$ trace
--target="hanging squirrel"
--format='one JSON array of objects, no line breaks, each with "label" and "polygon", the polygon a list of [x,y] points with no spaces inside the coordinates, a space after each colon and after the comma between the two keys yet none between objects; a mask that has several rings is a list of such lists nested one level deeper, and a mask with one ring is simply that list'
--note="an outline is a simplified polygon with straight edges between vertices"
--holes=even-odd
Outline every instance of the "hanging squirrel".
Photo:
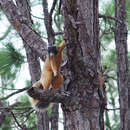
[{"label": "hanging squirrel", "polygon": [[[46,89],[55,88],[60,88],[64,80],[62,74],[60,72],[60,67],[62,60],[62,52],[65,46],[65,44],[63,40],[60,44],[61,45],[56,46],[52,46],[48,47],[48,56],[45,61],[42,73],[41,72],[41,77],[39,81],[36,82],[33,86],[33,87],[40,88]],[[52,107],[53,105],[53,103],[51,103],[51,104],[40,101],[31,97],[30,100],[32,105],[36,111],[44,112],[45,111],[49,108],[47,107]]]}]

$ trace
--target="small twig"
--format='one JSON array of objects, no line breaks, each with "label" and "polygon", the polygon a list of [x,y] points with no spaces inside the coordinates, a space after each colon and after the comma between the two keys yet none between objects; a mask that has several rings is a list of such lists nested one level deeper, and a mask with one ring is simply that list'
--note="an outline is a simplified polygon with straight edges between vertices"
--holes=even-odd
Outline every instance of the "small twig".
[{"label": "small twig", "polygon": [[114,17],[101,14],[99,14],[99,18],[103,18],[108,19],[106,18],[114,20],[120,23],[122,23],[120,20]]},{"label": "small twig", "polygon": [[102,33],[99,38],[101,40],[103,36],[111,33],[110,29],[108,30],[103,30]]},{"label": "small twig", "polygon": [[57,0],[53,0],[53,2],[52,7],[50,11],[50,16],[52,20],[52,16],[57,2]]},{"label": "small twig", "polygon": [[3,36],[0,37],[0,41],[4,39],[10,32],[12,28],[11,24],[6,31],[3,35]]},{"label": "small twig", "polygon": [[0,88],[13,91],[16,90],[20,90],[18,89],[10,88],[6,88],[0,87]]},{"label": "small twig", "polygon": [[114,76],[110,76],[106,74],[103,76],[107,78],[105,79],[112,79],[116,81],[117,80]]},{"label": "small twig", "polygon": [[59,7],[58,12],[60,15],[61,12],[62,0],[59,1]]},{"label": "small twig", "polygon": [[59,35],[63,35],[65,33],[63,32],[55,32],[55,36]]},{"label": "small twig", "polygon": [[30,111],[26,116],[26,120],[23,122],[23,126],[29,118],[30,117],[30,113],[31,114],[36,110],[34,110]]},{"label": "small twig", "polygon": [[28,109],[32,109],[32,107],[12,107],[8,106],[10,107],[0,107],[0,109],[6,109],[19,110]]},{"label": "small twig", "polygon": [[105,108],[105,110],[110,111],[120,110],[120,108],[108,109],[110,108]]},{"label": "small twig", "polygon": [[13,96],[26,90],[30,88],[32,86],[30,86],[23,88],[18,90],[18,91],[12,93],[5,97],[1,98],[0,99],[1,100],[5,100]]},{"label": "small twig", "polygon": [[[45,19],[44,20],[45,26],[47,31],[48,41],[49,46],[52,46],[55,42],[54,31],[52,27],[52,17],[48,11],[48,4],[47,0],[42,0],[43,2],[42,3],[43,7],[44,17]],[[53,13],[53,9],[52,12],[50,13]]]},{"label": "small twig", "polygon": [[10,112],[16,123],[22,130],[23,128],[19,123],[16,118],[13,112],[11,110]]},{"label": "small twig", "polygon": [[31,14],[33,17],[41,20],[44,20],[44,18],[38,17],[32,14]]}]

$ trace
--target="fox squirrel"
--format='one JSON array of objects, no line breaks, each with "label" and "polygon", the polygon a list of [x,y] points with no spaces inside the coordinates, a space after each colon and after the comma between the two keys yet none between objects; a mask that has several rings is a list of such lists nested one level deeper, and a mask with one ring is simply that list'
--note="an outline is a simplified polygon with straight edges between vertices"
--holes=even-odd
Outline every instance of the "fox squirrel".
[{"label": "fox squirrel", "polygon": [[[48,57],[46,58],[42,73],[41,72],[41,76],[40,80],[36,82],[33,86],[34,87],[46,89],[53,88],[60,88],[64,80],[62,74],[60,72],[60,67],[62,60],[62,50],[64,49],[65,45],[64,41],[59,44],[61,45],[55,46],[48,47]],[[49,104],[50,103],[45,103],[36,99],[35,99],[31,97],[30,99],[31,103],[35,110],[43,112],[53,105],[53,103]]]}]

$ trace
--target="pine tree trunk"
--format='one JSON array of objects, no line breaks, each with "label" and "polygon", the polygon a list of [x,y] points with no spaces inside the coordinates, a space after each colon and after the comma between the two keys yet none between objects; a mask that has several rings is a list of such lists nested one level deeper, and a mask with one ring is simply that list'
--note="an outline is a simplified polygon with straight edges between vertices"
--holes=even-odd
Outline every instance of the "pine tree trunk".
[{"label": "pine tree trunk", "polygon": [[[130,124],[130,57],[128,60],[128,70],[129,68],[128,75],[128,124]],[[128,125],[128,130],[130,130],[130,125]]]},{"label": "pine tree trunk", "polygon": [[66,89],[67,90],[69,90],[73,95],[77,96],[77,101],[76,99],[75,104],[62,104],[62,108],[64,113],[64,129],[67,130],[104,130],[103,111],[102,107],[103,93],[102,89],[99,82],[99,73],[101,73],[100,64],[100,55],[99,36],[99,32],[98,9],[98,0],[64,0],[63,3],[64,14],[65,22],[65,38],[67,46],[67,55],[68,61],[66,77],[66,78],[71,80]]},{"label": "pine tree trunk", "polygon": [[[125,4],[125,0],[115,0],[115,3],[116,11],[115,15],[118,20],[118,21],[116,21],[115,39],[116,46],[117,60],[117,78],[119,94],[120,110],[120,129],[123,130],[129,130],[130,128],[130,109],[127,108],[130,108],[129,102],[130,98],[128,98],[128,60],[127,43],[127,34],[126,17]],[[119,20],[121,22],[118,22]]]},{"label": "pine tree trunk", "polygon": [[[36,51],[35,51],[28,45],[24,39],[23,38],[23,42],[26,53],[28,65],[29,65],[29,69],[31,78],[32,85],[33,84],[40,79],[41,73],[40,61],[38,56],[37,55]],[[29,1],[25,0],[24,1],[22,0],[16,0],[16,1],[18,8],[18,9],[21,13],[21,15],[23,15],[26,19],[26,24],[31,27],[32,27],[33,22],[31,18],[30,10]],[[43,113],[41,113],[37,112],[37,129],[40,130],[49,130],[49,118],[47,112]],[[31,39],[30,40],[31,42]]]},{"label": "pine tree trunk", "polygon": [[51,122],[51,130],[58,130],[58,126],[59,112],[59,104],[55,104],[52,109],[50,120]]}]

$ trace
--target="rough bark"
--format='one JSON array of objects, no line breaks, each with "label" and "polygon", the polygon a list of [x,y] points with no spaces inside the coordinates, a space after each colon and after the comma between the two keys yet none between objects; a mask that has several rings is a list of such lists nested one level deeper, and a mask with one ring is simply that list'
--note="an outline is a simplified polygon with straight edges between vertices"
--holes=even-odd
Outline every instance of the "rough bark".
[{"label": "rough bark", "polygon": [[29,26],[28,26],[26,17],[22,15],[19,12],[16,6],[13,2],[13,1],[8,0],[4,1],[6,0],[0,0],[0,7],[3,11],[4,13],[7,17],[10,23],[11,23],[18,33],[30,47],[36,51],[39,57],[43,60],[44,60],[46,52],[45,50],[46,46],[46,44],[42,39],[38,33]]},{"label": "rough bark", "polygon": [[42,113],[38,112],[40,113],[37,113],[38,123],[37,121],[38,128],[36,129],[41,130],[49,130],[49,118],[47,112]]},{"label": "rough bark", "polygon": [[58,130],[58,126],[59,112],[59,104],[55,104],[52,109],[50,120],[51,122],[51,130]]},{"label": "rough bark", "polygon": [[37,97],[38,100],[48,103],[52,102],[55,103],[64,103],[72,105],[77,101],[79,101],[79,98],[75,95],[72,93],[64,93],[66,92],[62,91],[62,88],[56,89],[45,90],[43,89],[35,88],[31,87],[33,88],[29,88],[29,90],[27,91],[30,96],[33,97]]},{"label": "rough bark", "polygon": [[43,9],[44,15],[44,21],[47,33],[48,39],[48,44],[51,45],[55,44],[55,38],[54,31],[52,27],[52,17],[48,10],[48,4],[47,0],[42,0]]},{"label": "rough bark", "polygon": [[98,0],[65,0],[61,2],[63,2],[65,25],[65,38],[67,46],[68,66],[67,65],[69,74],[67,74],[67,78],[71,79],[67,89],[73,93],[73,94],[79,98],[74,104],[70,106],[64,103],[62,105],[65,121],[65,130],[86,130],[84,129],[99,130],[104,129],[102,124],[104,120],[101,120],[101,116],[103,115],[102,106],[103,95],[99,95],[99,90],[102,94],[103,92],[101,87],[100,89],[99,76],[100,71],[101,73],[100,66],[100,57],[99,38],[99,34],[98,11]]},{"label": "rough bark", "polygon": [[[32,84],[39,80],[40,78],[41,71],[40,67],[40,63],[39,58],[37,55],[36,51],[35,51],[28,45],[24,39],[23,38],[23,42],[26,53],[28,65],[29,65],[29,69],[31,77]],[[31,18],[29,2],[28,0],[23,1],[21,0],[16,0],[17,6],[19,11],[24,18],[26,18],[26,22],[27,26],[29,26],[31,29],[33,22]]]},{"label": "rough bark", "polygon": [[[36,51],[29,46],[23,38],[23,42],[26,52],[27,60],[29,67],[30,74],[31,76],[31,80],[32,84],[39,80],[40,79],[41,71],[40,65],[39,56],[38,57]],[[26,17],[26,25],[30,27],[31,29],[33,22],[33,20],[32,22],[30,11],[29,0],[18,0],[16,1],[18,9],[21,14],[25,19]],[[49,118],[46,112],[45,113],[41,113],[37,112],[37,129],[40,130],[49,130]]]},{"label": "rough bark", "polygon": [[[2,126],[2,125],[5,120],[7,114],[7,110],[5,109],[1,110],[3,109],[0,109],[0,126]],[[1,108],[5,106],[3,104],[0,100],[0,106]]]},{"label": "rough bark", "polygon": [[64,90],[71,91],[69,97],[61,94],[55,93],[57,91],[51,90],[47,91],[43,91],[31,89],[29,91],[30,95],[38,98],[39,100],[51,102],[61,102],[65,120],[64,125],[65,130],[83,130],[87,129],[96,130],[104,130],[103,119],[103,115],[104,109],[103,102],[104,98],[102,84],[101,85],[102,80],[100,66],[100,56],[99,37],[98,8],[98,1],[93,0],[93,1],[75,0],[63,1],[65,22],[65,42],[67,46],[67,62],[66,69],[64,73],[66,77]]},{"label": "rough bark", "polygon": [[[128,60],[128,70],[129,68],[128,73],[129,71],[128,76],[128,124],[130,124],[130,58]],[[130,125],[128,126],[128,130],[130,130]]]},{"label": "rough bark", "polygon": [[119,93],[120,111],[120,129],[123,130],[129,130],[130,128],[130,120],[128,112],[129,113],[130,113],[128,109],[130,106],[129,102],[130,98],[128,96],[128,60],[127,43],[127,34],[126,17],[125,4],[125,0],[115,0],[115,16],[119,21],[120,19],[121,23],[117,22],[116,21],[115,38],[116,47],[117,59],[117,80]]}]

